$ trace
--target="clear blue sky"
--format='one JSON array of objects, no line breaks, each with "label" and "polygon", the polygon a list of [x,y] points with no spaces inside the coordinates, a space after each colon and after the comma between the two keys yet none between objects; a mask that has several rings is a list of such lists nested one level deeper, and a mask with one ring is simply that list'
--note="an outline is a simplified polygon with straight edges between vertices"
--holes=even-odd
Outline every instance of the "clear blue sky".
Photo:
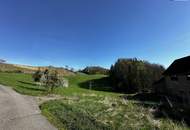
[{"label": "clear blue sky", "polygon": [[0,57],[5,59],[12,63],[34,65],[50,65],[61,66],[68,65],[76,68],[80,68],[89,65],[100,65],[108,68],[119,58],[127,57],[125,58],[135,57],[150,61],[151,62],[163,64],[167,67],[174,59],[189,55],[190,55],[190,1],[175,2],[171,0],[4,0],[0,0]]}]

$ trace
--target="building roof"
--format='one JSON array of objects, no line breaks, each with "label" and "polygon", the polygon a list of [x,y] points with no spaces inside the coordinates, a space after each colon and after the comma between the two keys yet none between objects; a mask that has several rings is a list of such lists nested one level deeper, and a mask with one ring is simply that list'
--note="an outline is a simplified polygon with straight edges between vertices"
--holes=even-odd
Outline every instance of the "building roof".
[{"label": "building roof", "polygon": [[190,74],[190,56],[185,57],[180,59],[175,60],[170,66],[163,74],[165,75],[169,75],[184,74]]}]

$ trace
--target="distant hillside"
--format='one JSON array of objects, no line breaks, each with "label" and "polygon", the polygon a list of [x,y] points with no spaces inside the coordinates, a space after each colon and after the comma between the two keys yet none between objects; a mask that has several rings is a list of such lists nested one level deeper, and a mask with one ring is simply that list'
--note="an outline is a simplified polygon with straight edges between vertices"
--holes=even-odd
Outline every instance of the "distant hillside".
[{"label": "distant hillside", "polygon": [[74,72],[72,72],[63,68],[61,68],[50,66],[52,67],[44,66],[40,66],[38,67],[34,66],[20,65],[14,64],[0,63],[0,71],[5,72],[9,72],[24,73],[33,73],[38,70],[39,70],[39,69],[43,71],[44,70],[48,69],[49,68],[57,70],[60,75],[67,75],[65,76],[70,75],[74,75]]},{"label": "distant hillside", "polygon": [[87,67],[80,72],[82,72],[88,74],[105,74],[105,75],[109,74],[109,70],[105,68],[98,66],[90,66],[88,67]]},{"label": "distant hillside", "polygon": [[26,69],[15,66],[13,64],[1,63],[0,64],[0,71],[7,72],[20,72],[31,71],[28,69]]}]

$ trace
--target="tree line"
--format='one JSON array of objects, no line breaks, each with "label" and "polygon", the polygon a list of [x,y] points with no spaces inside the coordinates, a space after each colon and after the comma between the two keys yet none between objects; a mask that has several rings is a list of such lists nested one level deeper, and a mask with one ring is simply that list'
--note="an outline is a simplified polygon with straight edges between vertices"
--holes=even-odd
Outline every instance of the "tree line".
[{"label": "tree line", "polygon": [[118,59],[116,63],[115,64],[111,66],[109,75],[113,86],[116,91],[121,91],[127,93],[142,92],[146,91],[151,91],[153,83],[161,78],[162,74],[163,73],[165,69],[162,65],[156,64],[152,64],[146,61],[140,60],[136,59],[138,58],[133,58],[131,59]]},{"label": "tree line", "polygon": [[81,72],[92,75],[93,74],[103,74],[108,75],[109,73],[109,69],[104,68],[99,66],[89,66],[87,67],[82,70],[81,71]]}]

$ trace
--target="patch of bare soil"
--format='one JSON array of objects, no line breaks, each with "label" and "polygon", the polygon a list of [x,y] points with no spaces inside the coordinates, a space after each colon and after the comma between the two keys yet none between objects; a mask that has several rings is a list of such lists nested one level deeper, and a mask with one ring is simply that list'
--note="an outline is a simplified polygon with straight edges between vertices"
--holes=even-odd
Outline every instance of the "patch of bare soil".
[{"label": "patch of bare soil", "polygon": [[50,95],[44,96],[35,97],[35,99],[39,105],[40,105],[48,101],[54,100],[65,99],[67,98],[59,95],[51,94]]},{"label": "patch of bare soil", "polygon": [[74,101],[78,101],[81,99],[77,96],[71,97],[56,95],[57,94],[50,94],[46,96],[42,96],[34,97],[39,106],[44,103],[49,101],[56,100],[60,100],[63,99],[61,100]]}]

